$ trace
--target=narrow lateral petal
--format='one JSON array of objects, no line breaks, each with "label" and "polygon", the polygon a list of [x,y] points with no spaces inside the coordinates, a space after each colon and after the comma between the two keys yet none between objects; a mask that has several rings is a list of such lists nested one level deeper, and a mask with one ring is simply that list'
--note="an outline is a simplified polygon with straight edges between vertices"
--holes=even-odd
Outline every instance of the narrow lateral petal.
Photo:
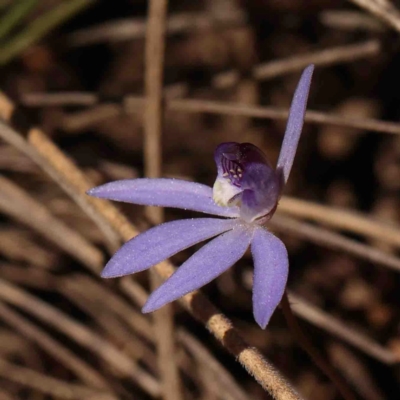
[{"label": "narrow lateral petal", "polygon": [[282,179],[282,183],[286,183],[292,167],[303,125],[307,102],[314,66],[315,65],[309,65],[303,72],[293,97],[290,109],[284,137],[277,165],[277,172],[281,174]]},{"label": "narrow lateral petal", "polygon": [[159,225],[140,234],[123,245],[115,254],[107,264],[101,274],[103,278],[109,278],[122,276],[142,271],[162,261],[183,250],[200,242],[232,229],[237,225],[237,221],[233,219],[199,218],[195,219],[190,219],[173,221]]},{"label": "narrow lateral petal", "polygon": [[141,179],[130,179],[111,182],[94,188],[89,190],[86,194],[96,197],[112,200],[144,205],[178,208],[202,212],[214,215],[229,217],[236,217],[239,213],[237,207],[223,207],[216,205],[212,198],[212,188],[202,184],[175,179],[165,179],[167,178],[153,179],[143,178]]},{"label": "narrow lateral petal", "polygon": [[242,257],[250,244],[253,233],[253,230],[240,225],[216,238],[203,247],[178,268],[176,272],[163,284],[155,291],[151,295],[141,312],[147,313],[156,310],[164,305],[177,299],[192,291],[200,288],[221,274],[230,267]]},{"label": "narrow lateral petal", "polygon": [[253,256],[254,264],[253,295],[253,311],[255,319],[262,329],[265,329],[275,309],[279,304],[282,298],[286,285],[288,274],[288,256],[286,248],[282,241],[263,228],[260,227],[256,229],[251,245],[251,251]]}]

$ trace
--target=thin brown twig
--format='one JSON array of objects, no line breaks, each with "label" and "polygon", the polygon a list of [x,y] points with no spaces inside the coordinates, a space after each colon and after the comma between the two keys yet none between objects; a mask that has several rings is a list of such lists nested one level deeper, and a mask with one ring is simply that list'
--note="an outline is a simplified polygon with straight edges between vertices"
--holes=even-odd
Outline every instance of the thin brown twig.
[{"label": "thin brown twig", "polygon": [[62,312],[32,295],[6,281],[0,279],[0,296],[3,300],[23,309],[63,333],[67,335],[84,347],[96,354],[114,368],[125,376],[131,378],[140,387],[152,396],[158,396],[160,393],[160,388],[157,380],[156,380],[117,348],[106,340],[89,329],[81,323],[71,318]]},{"label": "thin brown twig", "polygon": [[335,342],[328,344],[328,351],[329,357],[337,369],[339,369],[346,378],[356,389],[362,398],[364,400],[385,400],[386,396],[381,391],[378,387],[373,376],[374,370],[369,369],[364,361],[361,359],[352,351],[340,343]]},{"label": "thin brown twig", "polygon": [[[239,115],[263,119],[287,120],[289,110],[270,106],[259,106],[222,102],[191,99],[167,100],[165,109],[169,110],[191,112],[199,112],[216,114]],[[360,119],[344,117],[339,115],[330,114],[317,111],[307,110],[305,117],[305,122],[310,123],[323,124],[349,127],[363,130],[395,134],[400,134],[400,124],[393,122],[389,122],[372,119]],[[138,97],[132,100],[132,105],[137,111],[138,101]],[[125,103],[129,109],[129,97]]]},{"label": "thin brown twig", "polygon": [[51,214],[46,207],[34,200],[29,194],[9,180],[4,177],[0,176],[0,211],[31,227],[51,242],[91,269],[92,271],[97,272],[104,261],[103,254],[83,237],[75,231],[71,229]]},{"label": "thin brown twig", "polygon": [[[67,39],[67,43],[72,46],[82,46],[105,42],[110,43],[114,42],[138,39],[144,39],[146,32],[146,21],[142,18],[132,18],[128,19],[121,19],[100,24],[100,25],[76,31],[68,35]],[[175,13],[168,18],[166,25],[166,31],[168,35],[180,33],[192,32],[198,30],[209,29],[218,26],[218,29],[243,24],[246,20],[244,13],[239,13],[237,9],[223,15],[220,15],[218,19],[212,18],[209,13],[201,12],[194,13],[190,12]]]},{"label": "thin brown twig", "polygon": [[347,62],[362,58],[369,57],[376,55],[381,51],[381,46],[378,40],[373,39],[365,42],[342,46],[339,46],[302,55],[297,55],[281,60],[271,61],[264,65],[259,65],[253,68],[253,76],[257,79],[262,80],[281,75],[283,73],[295,72],[306,67],[307,65],[312,64],[316,66],[323,66],[334,65],[340,62]]},{"label": "thin brown twig", "polygon": [[[379,54],[381,50],[380,42],[376,40],[370,40],[363,42],[349,45],[333,47],[328,49],[320,50],[279,60],[275,60],[260,64],[252,68],[251,74],[254,79],[261,80],[270,79],[300,70],[311,64],[318,66],[323,66],[336,65],[345,62],[349,62]],[[227,89],[237,84],[241,78],[239,72],[235,70],[231,70],[215,75],[212,80],[212,86],[219,89]]]},{"label": "thin brown twig", "polygon": [[394,5],[386,1],[380,0],[379,2],[375,0],[348,0],[366,10],[376,17],[384,22],[399,32],[400,32],[400,14],[399,10],[394,7]]},{"label": "thin brown twig", "polygon": [[56,260],[55,254],[48,249],[44,249],[42,246],[38,245],[33,238],[31,233],[25,230],[12,228],[13,229],[4,229],[0,229],[0,253],[8,259],[18,262],[28,262],[39,269],[50,269],[54,264]]},{"label": "thin brown twig", "polygon": [[54,278],[47,271],[42,269],[32,268],[28,268],[25,266],[20,266],[13,264],[7,264],[2,262],[0,265],[1,274],[3,278],[14,283],[19,285],[28,287],[47,291],[51,290],[52,286],[55,282]]},{"label": "thin brown twig", "polygon": [[0,304],[0,318],[22,334],[26,338],[35,343],[46,352],[57,360],[76,375],[81,381],[92,387],[109,390],[106,380],[100,375],[98,371],[94,369],[81,358],[77,356],[62,344],[50,336],[42,329],[26,319],[1,301]]},{"label": "thin brown twig", "polygon": [[[165,49],[165,30],[168,2],[167,0],[149,0],[149,6],[145,53],[145,92],[144,127],[145,134],[144,141],[145,175],[151,178],[160,177],[162,166],[162,130],[163,106],[162,102],[164,53]],[[162,219],[162,208],[153,208],[151,214],[159,224]]]},{"label": "thin brown twig", "polygon": [[[186,98],[187,99],[165,99],[165,110],[184,112],[205,113],[224,115],[238,115],[262,119],[287,120],[288,109],[269,106],[259,106],[236,103],[202,100]],[[97,124],[104,119],[121,115],[124,111],[131,112],[136,112],[143,106],[144,98],[137,96],[127,96],[122,100],[123,106],[118,108],[115,104],[105,104],[108,111],[104,113],[104,106],[96,106],[92,109],[81,111],[66,115],[60,121],[60,127],[70,132],[80,131],[93,124]],[[374,132],[394,134],[400,134],[400,124],[398,123],[367,118],[363,119],[357,118],[350,118],[318,111],[308,110],[305,117],[305,122],[309,123],[341,126]],[[63,106],[70,105],[68,97],[72,96],[71,92],[66,92],[66,99],[62,102],[62,93],[58,94],[34,93],[24,95],[22,102],[26,105],[34,107],[41,107],[56,104]],[[91,97],[90,101],[83,100],[79,105],[91,106],[96,104],[100,99],[89,93],[77,93],[77,99],[71,99],[72,104],[80,102],[79,97]]]},{"label": "thin brown twig", "polygon": [[70,383],[43,374],[25,367],[18,366],[3,359],[0,359],[0,376],[44,393],[58,398],[84,400],[96,399],[101,400],[117,400],[116,396],[93,389],[85,386]]},{"label": "thin brown twig", "polygon": [[372,357],[386,364],[391,365],[398,363],[400,361],[393,352],[354,329],[347,326],[343,323],[322,310],[314,306],[302,298],[290,292],[290,301],[292,310],[301,318],[339,338],[348,343]]},{"label": "thin brown twig", "polygon": [[375,220],[370,216],[364,215],[353,210],[340,209],[326,206],[312,202],[293,198],[284,195],[280,201],[279,208],[280,212],[315,221],[335,228],[344,230],[373,239],[377,239],[389,244],[400,247],[400,229],[398,226],[385,223]]},{"label": "thin brown twig", "polygon": [[[163,106],[162,102],[164,57],[165,49],[165,36],[168,4],[168,0],[150,0],[148,6],[148,20],[146,29],[145,52],[145,88],[144,143],[145,175],[151,178],[160,177],[162,166],[162,132]],[[157,349],[159,373],[162,389],[162,397],[166,400],[182,400],[182,394],[179,370],[176,359],[174,326],[172,305],[168,305],[153,313],[154,329]],[[149,218],[155,223],[161,223],[163,219],[163,209],[159,207],[150,207],[145,210]],[[163,282],[154,270],[149,271],[152,290],[156,289]]]},{"label": "thin brown twig", "polygon": [[309,338],[304,333],[292,312],[286,291],[281,302],[281,307],[287,323],[294,336],[301,346],[310,356],[314,362],[319,368],[332,382],[345,400],[356,400],[356,398],[352,391],[347,384],[336,372],[323,357],[320,353],[314,346]]},{"label": "thin brown twig", "polygon": [[[94,300],[101,302],[105,302],[113,311],[117,315],[126,322],[126,323],[133,331],[151,341],[153,336],[153,329],[148,319],[142,314],[132,307],[132,304],[127,302],[124,298],[106,287],[96,280],[86,275],[81,274],[79,275],[75,275],[66,281],[66,285],[79,285],[85,288],[85,293]],[[140,307],[144,305],[141,303]]]},{"label": "thin brown twig", "polygon": [[369,262],[378,264],[396,271],[400,273],[400,259],[397,257],[365,244],[356,241],[345,236],[321,227],[289,217],[277,213],[271,221],[269,221],[269,225],[275,229],[289,234],[293,234],[303,239],[308,240],[321,246],[324,246],[336,250],[340,250]]},{"label": "thin brown twig", "polygon": [[[9,143],[25,146],[25,151],[29,154],[26,147],[40,154],[40,158],[36,157],[33,158],[69,195],[81,205],[83,209],[92,211],[87,214],[100,223],[106,225],[113,230],[123,239],[128,240],[139,233],[127,220],[110,202],[85,196],[85,192],[93,186],[77,167],[50,141],[43,132],[36,128],[27,131],[27,142],[13,129],[8,128],[7,134],[4,134],[4,130],[0,128],[0,136]],[[185,296],[180,301],[188,311],[204,324],[207,328],[261,385],[267,391],[277,400],[297,400],[301,398],[282,375],[254,348],[248,345],[233,326],[230,320],[223,315],[212,303],[199,292],[195,292]],[[0,114],[9,121],[14,107],[4,95],[0,104]],[[171,263],[164,261],[155,267],[163,278],[167,278],[173,273],[174,269]]]},{"label": "thin brown twig", "polygon": [[[153,350],[151,350],[147,343],[143,343],[137,335],[128,328],[108,306],[108,303],[95,301],[87,294],[83,285],[78,282],[74,282],[70,279],[63,279],[59,281],[57,286],[60,293],[61,293],[84,312],[88,315],[92,317],[93,321],[106,333],[108,338],[119,347],[123,349],[124,353],[136,362],[140,361],[145,364],[148,370],[155,374],[155,358]],[[103,310],[99,314],[99,308]]]},{"label": "thin brown twig", "polygon": [[319,18],[322,24],[326,26],[331,28],[338,29],[353,31],[358,30],[363,30],[375,32],[382,32],[387,29],[385,25],[372,16],[368,15],[361,11],[356,11],[345,9],[340,10],[332,9],[328,9],[330,10],[323,11],[319,14]]},{"label": "thin brown twig", "polygon": [[[76,191],[71,189],[71,185],[60,175],[47,159],[40,153],[43,151],[51,154],[55,153],[51,142],[44,143],[40,141],[41,132],[34,128],[29,131],[30,136],[30,140],[35,141],[39,136],[39,141],[41,145],[35,147],[28,144],[22,135],[18,134],[5,123],[0,120],[0,136],[8,143],[12,145],[25,154],[46,172],[52,179],[56,181],[63,190],[67,192],[70,196],[96,224],[104,234],[110,243],[110,247],[114,249],[118,248],[120,241],[118,236],[114,230],[96,213],[92,205],[87,203],[81,195],[78,195]],[[4,94],[0,92],[0,117],[5,121],[10,121],[15,109],[14,105]],[[69,160],[65,155],[57,161],[57,157],[51,161],[57,164],[61,163],[65,166],[70,164]]]}]

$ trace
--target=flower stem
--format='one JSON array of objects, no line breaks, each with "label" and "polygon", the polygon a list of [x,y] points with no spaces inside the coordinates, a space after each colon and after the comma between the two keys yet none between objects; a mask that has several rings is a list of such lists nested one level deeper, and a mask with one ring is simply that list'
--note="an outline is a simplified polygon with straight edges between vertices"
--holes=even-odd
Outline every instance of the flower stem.
[{"label": "flower stem", "polygon": [[286,290],[281,302],[281,305],[285,319],[290,329],[300,345],[308,354],[321,371],[328,377],[345,400],[356,400],[356,398],[352,391],[344,380],[324,358],[305,334],[299,324],[291,309],[288,297]]}]

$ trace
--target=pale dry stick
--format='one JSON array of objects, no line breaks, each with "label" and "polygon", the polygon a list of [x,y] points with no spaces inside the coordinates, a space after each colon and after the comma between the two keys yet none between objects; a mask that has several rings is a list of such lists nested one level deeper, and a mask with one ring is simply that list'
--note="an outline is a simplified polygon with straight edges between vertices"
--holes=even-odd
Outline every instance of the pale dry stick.
[{"label": "pale dry stick", "polygon": [[373,16],[367,15],[363,12],[344,9],[342,10],[328,9],[330,10],[322,11],[319,15],[319,19],[321,23],[330,28],[346,30],[346,31],[363,30],[375,32],[383,32],[387,30],[387,27],[382,23],[374,18]]},{"label": "pale dry stick", "polygon": [[[105,298],[102,302],[94,301],[86,291],[86,287],[81,284],[73,281],[73,279],[65,278],[58,281],[57,287],[59,292],[91,317],[104,332],[106,332],[108,337],[113,339],[112,341],[124,349],[124,353],[128,354],[130,357],[136,361],[140,359],[148,366],[150,371],[154,372],[152,369],[155,359],[154,354],[147,344],[144,344],[137,335],[137,331],[132,331],[123,323],[109,306]],[[97,312],[102,307],[102,313]]]},{"label": "pale dry stick", "polygon": [[[81,274],[72,276],[67,280],[67,284],[78,285],[85,288],[85,294],[95,300],[101,302],[105,302],[113,311],[117,315],[135,332],[139,335],[151,341],[153,340],[153,329],[151,324],[148,319],[129,303],[116,293],[96,280],[86,275]],[[147,297],[147,293],[145,293],[143,297]],[[144,302],[143,303],[139,306],[143,306]]]},{"label": "pale dry stick", "polygon": [[129,378],[146,392],[152,396],[160,396],[160,390],[159,383],[150,375],[112,344],[85,326],[54,307],[6,281],[0,279],[0,298],[7,302],[24,310],[68,336],[78,343],[101,358],[108,364],[125,377]]},{"label": "pale dry stick", "polygon": [[4,177],[0,176],[0,212],[4,213],[30,227],[74,258],[81,262],[94,272],[98,272],[100,267],[104,261],[103,254],[82,236],[67,226],[61,221],[53,216],[46,207],[35,200],[28,193],[18,186]]},{"label": "pale dry stick", "polygon": [[116,104],[104,103],[106,104],[100,104],[90,108],[83,111],[74,112],[73,114],[74,118],[69,118],[68,115],[61,116],[59,123],[63,127],[69,132],[81,131],[82,127],[87,128],[108,120],[112,119],[122,114],[123,112],[122,108]]},{"label": "pale dry stick", "polygon": [[[168,5],[168,0],[149,0],[148,11],[148,20],[146,29],[145,50],[145,97],[144,130],[144,149],[143,147],[145,170],[145,176],[152,178],[160,177],[162,169],[162,146],[163,100],[162,96],[163,88],[163,75],[166,25]],[[178,365],[176,358],[174,326],[172,305],[168,305],[153,313],[154,331],[157,349],[159,375],[161,382],[163,400],[179,400],[183,399]],[[146,207],[146,214],[154,224],[160,224],[163,219],[163,209],[159,207]],[[154,291],[163,281],[152,268],[149,272],[151,287]]]},{"label": "pale dry stick", "polygon": [[399,10],[394,7],[394,5],[386,1],[380,0],[348,0],[366,10],[379,19],[399,32],[400,32],[400,14]]},{"label": "pale dry stick", "polygon": [[360,350],[371,357],[385,364],[390,365],[396,364],[400,362],[400,360],[393,352],[356,330],[349,327],[343,322],[335,318],[291,292],[289,292],[290,302],[292,310],[300,317],[305,320],[314,325]]},{"label": "pale dry stick", "polygon": [[[84,46],[99,43],[110,43],[144,38],[146,33],[146,21],[142,18],[132,18],[128,19],[121,19],[110,22],[103,23],[100,25],[76,31],[68,35],[67,42],[70,46]],[[210,18],[210,13],[199,12],[195,13],[191,12],[184,12],[171,15],[166,22],[166,32],[168,35],[191,32],[198,30],[211,29],[218,26],[218,29],[244,24],[246,20],[245,14],[234,10],[219,16],[219,18]]]},{"label": "pale dry stick", "polygon": [[321,227],[289,217],[276,213],[271,221],[267,224],[278,231],[284,232],[289,234],[293,234],[301,238],[331,249],[342,251],[374,264],[375,263],[394,270],[400,273],[400,260],[397,256],[392,255],[368,245],[356,241],[345,236]]},{"label": "pale dry stick", "polygon": [[32,233],[22,229],[18,229],[14,228],[6,228],[0,229],[0,253],[7,259],[18,262],[27,262],[31,265],[40,269],[50,269],[55,265],[56,257],[55,253],[50,251],[50,249],[45,249],[34,241]]},{"label": "pale dry stick", "polygon": [[376,220],[370,216],[359,213],[353,210],[340,209],[326,206],[316,203],[285,196],[280,200],[279,207],[279,211],[291,215],[301,218],[313,220],[320,223],[325,224],[331,227],[347,231],[364,236],[371,239],[377,239],[381,241],[395,246],[400,248],[400,227],[381,222]]},{"label": "pale dry stick", "polygon": [[7,379],[52,396],[63,399],[90,400],[117,400],[117,397],[82,385],[73,384],[43,374],[25,367],[18,366],[3,359],[0,359],[0,376]]},{"label": "pale dry stick", "polygon": [[350,350],[341,344],[337,343],[328,343],[328,353],[332,362],[353,385],[364,400],[385,400],[386,396],[381,392],[374,381],[373,374],[374,376],[374,370],[367,367],[366,363]]},{"label": "pale dry stick", "polygon": [[15,284],[46,291],[52,290],[56,281],[53,276],[52,276],[45,270],[34,268],[26,268],[26,266],[18,266],[14,264],[7,264],[3,262],[0,262],[0,269],[2,278],[12,282]]},{"label": "pale dry stick", "polygon": [[302,69],[313,63],[316,67],[334,65],[339,62],[349,62],[357,59],[379,55],[382,46],[378,40],[373,39],[365,42],[350,45],[340,46],[302,55],[298,55],[281,60],[271,61],[263,65],[258,65],[253,68],[253,76],[259,80],[269,79],[281,75],[283,70],[285,73],[294,72]]},{"label": "pale dry stick", "polygon": [[[279,60],[275,60],[260,64],[253,67],[251,73],[252,77],[258,80],[270,79],[276,77],[301,70],[310,64],[314,64],[316,67],[321,66],[325,66],[336,65],[345,62],[349,62],[378,55],[381,51],[381,43],[377,40],[369,40],[364,42],[348,45],[335,47],[286,58]],[[226,89],[238,83],[240,79],[240,74],[234,70],[223,72],[213,77],[212,82],[212,86],[221,89]]]},{"label": "pale dry stick", "polygon": [[[163,99],[162,95],[163,87],[163,72],[165,45],[165,34],[168,0],[149,0],[148,20],[146,32],[145,61],[145,98],[144,121],[144,146],[145,176],[152,178],[160,177],[162,165],[162,135]],[[151,217],[155,218],[159,224],[162,218],[162,208],[152,208]]]},{"label": "pale dry stick", "polygon": [[7,329],[2,325],[0,332],[0,352],[2,357],[7,358],[16,354],[18,354],[24,358],[23,354],[28,355],[27,359],[32,352],[32,343],[29,342],[23,337],[17,333]]},{"label": "pale dry stick", "polygon": [[292,312],[290,304],[286,292],[285,292],[281,301],[281,305],[284,316],[289,327],[299,344],[309,355],[318,367],[332,382],[341,395],[346,400],[356,400],[355,395],[344,380],[324,358],[318,350],[314,346],[312,342],[304,333]]},{"label": "pale dry stick", "polygon": [[48,335],[45,331],[28,320],[24,317],[13,310],[0,300],[0,319],[22,334],[27,339],[35,343],[46,352],[72,372],[83,382],[92,387],[110,391],[109,386],[106,381],[97,370],[94,369],[81,358],[77,356],[62,344]]},{"label": "pale dry stick", "polygon": [[[287,120],[288,114],[288,109],[269,106],[254,106],[245,104],[193,99],[188,98],[186,99],[166,99],[165,104],[166,111],[173,111],[199,113],[207,113],[221,115],[226,115],[245,116],[260,119]],[[70,132],[80,131],[93,124],[97,124],[110,116],[115,117],[125,112],[125,111],[135,113],[143,107],[144,101],[143,97],[137,96],[126,96],[123,100],[123,107],[118,107],[114,104],[105,104],[102,106],[96,106],[92,109],[66,114],[60,121],[60,127]],[[347,127],[374,132],[394,134],[400,135],[400,123],[365,118],[365,119],[343,117],[343,116],[316,111],[308,110],[305,116],[305,122],[309,123],[330,125]],[[32,106],[46,106],[52,103],[52,94],[37,93],[32,95],[32,99],[27,95],[28,103]],[[104,113],[103,106],[111,111]]]},{"label": "pale dry stick", "polygon": [[[167,110],[191,112],[200,112],[216,114],[239,115],[262,119],[287,120],[289,110],[275,107],[253,106],[242,104],[202,100],[190,99],[183,99],[181,100],[171,100],[166,102],[166,106]],[[310,123],[323,124],[348,127],[371,131],[395,134],[400,134],[400,123],[382,121],[373,119],[360,119],[343,117],[338,115],[330,114],[316,111],[308,110],[305,116],[305,122]],[[137,107],[138,99],[134,98],[132,102],[132,107]],[[127,106],[130,108],[129,97],[126,102]]]},{"label": "pale dry stick", "polygon": [[[49,162],[46,158],[41,155],[39,149],[28,144],[24,137],[6,124],[0,120],[0,136],[3,140],[12,145],[25,154],[46,172],[51,178],[57,182],[62,189],[70,195],[70,196],[82,209],[97,225],[109,241],[111,249],[117,249],[120,243],[119,238],[115,231],[96,213],[93,206],[85,201],[85,199],[74,190],[71,190],[71,185],[66,182]],[[0,118],[5,121],[10,122],[14,118],[18,119],[18,110],[16,110],[14,105],[4,94],[0,92]],[[40,138],[43,134],[40,130],[33,128],[23,132],[24,136],[29,136],[30,141],[40,140]],[[64,155],[63,157],[64,163],[69,164],[68,158]],[[52,144],[46,143],[49,148]]]},{"label": "pale dry stick", "polygon": [[[137,230],[110,202],[89,197],[84,194],[93,185],[82,173],[43,132],[36,128],[27,131],[27,142],[13,129],[0,122],[0,136],[9,143],[20,146],[22,151],[33,155],[32,159],[36,162],[74,199],[78,199],[77,203],[85,210],[91,210],[87,214],[100,224],[107,225],[109,229],[113,229],[124,240],[128,240],[138,234]],[[183,297],[180,301],[187,310],[205,325],[208,330],[219,340],[228,351],[232,353],[247,371],[254,377],[257,382],[277,400],[297,400],[301,398],[281,374],[254,348],[248,345],[233,326],[230,320],[225,316],[205,297],[199,291]],[[170,262],[164,261],[155,267],[162,277],[167,278],[173,273],[174,267]],[[9,120],[14,107],[10,101],[3,96],[0,100],[0,115],[7,115]],[[7,130],[1,129],[6,126]]]},{"label": "pale dry stick", "polygon": [[92,106],[98,104],[100,101],[100,97],[96,93],[73,91],[69,92],[49,93],[43,92],[25,93],[21,94],[21,98],[20,100],[23,105],[28,107],[59,106]]}]

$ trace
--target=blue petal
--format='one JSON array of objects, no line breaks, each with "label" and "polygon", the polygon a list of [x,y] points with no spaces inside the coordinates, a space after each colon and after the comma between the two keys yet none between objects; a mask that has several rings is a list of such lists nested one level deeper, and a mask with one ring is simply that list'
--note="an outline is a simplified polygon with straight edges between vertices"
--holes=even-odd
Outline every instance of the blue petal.
[{"label": "blue petal", "polygon": [[260,227],[256,229],[251,245],[251,249],[254,261],[253,298],[253,311],[255,319],[262,329],[265,329],[274,311],[281,301],[286,285],[288,274],[288,256],[286,248],[282,241],[263,228]]},{"label": "blue petal", "polygon": [[122,276],[142,271],[170,257],[176,253],[207,239],[234,228],[237,224],[237,220],[233,219],[200,218],[196,219],[191,219],[181,220],[165,223],[148,230],[130,240],[120,248],[107,264],[102,273],[102,277],[107,278]]},{"label": "blue petal", "polygon": [[151,295],[141,312],[147,313],[156,310],[164,305],[177,299],[192,291],[196,290],[203,286],[221,274],[230,267],[242,257],[250,244],[254,229],[250,229],[244,225],[240,225],[234,229],[219,236],[203,247],[184,263],[177,270],[170,278],[155,291]]},{"label": "blue petal", "polygon": [[175,179],[150,179],[145,178],[138,179],[114,181],[92,189],[86,193],[92,196],[112,200],[144,205],[178,208],[202,212],[214,215],[229,217],[237,217],[239,214],[237,207],[223,207],[216,205],[212,198],[212,188],[202,184]]},{"label": "blue petal", "polygon": [[314,65],[309,65],[303,72],[293,97],[292,103],[290,109],[283,142],[277,164],[277,172],[281,174],[283,183],[286,183],[292,167],[298,144],[302,130],[311,80],[314,68]]}]

